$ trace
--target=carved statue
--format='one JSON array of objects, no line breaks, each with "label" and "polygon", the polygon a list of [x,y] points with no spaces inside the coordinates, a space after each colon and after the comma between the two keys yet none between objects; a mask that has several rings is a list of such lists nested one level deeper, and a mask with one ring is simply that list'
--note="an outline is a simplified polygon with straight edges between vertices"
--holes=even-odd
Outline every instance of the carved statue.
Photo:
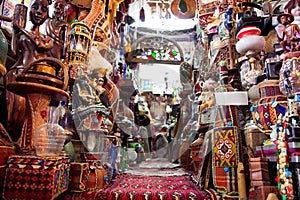
[{"label": "carved statue", "polygon": [[278,36],[279,41],[285,52],[286,51],[291,51],[291,52],[300,50],[299,49],[299,45],[300,37],[298,36],[300,33],[300,29],[298,25],[297,24],[293,24],[294,19],[293,15],[292,15],[288,13],[282,13],[284,14],[280,14],[277,19],[280,24],[276,29]]},{"label": "carved statue", "polygon": [[209,79],[205,81],[202,88],[203,90],[203,91],[198,99],[200,106],[200,112],[205,112],[206,107],[207,108],[211,108],[215,104],[214,89],[219,85],[214,80],[210,79]]},{"label": "carved statue", "polygon": [[[20,55],[18,60],[9,70],[6,76],[5,85],[11,82],[16,82],[16,76],[22,72],[25,66],[36,60],[40,58],[47,57],[47,53],[53,46],[53,42],[50,37],[40,33],[39,29],[41,25],[45,22],[48,17],[48,10],[49,2],[46,0],[32,0],[30,4],[29,16],[32,23],[30,31],[25,30],[25,26],[21,27],[18,21],[13,20],[13,28],[11,44],[11,48],[13,53]],[[25,98],[15,94],[6,90],[7,108],[8,115],[7,124],[8,130],[12,135],[12,139],[16,140],[19,138],[23,124],[25,112]]]},{"label": "carved statue", "polygon": [[54,43],[54,44],[53,48],[47,54],[51,57],[59,58],[57,59],[65,58],[68,44],[67,38],[70,27],[67,21],[66,11],[65,9],[67,5],[67,3],[63,0],[55,0],[53,6],[54,9],[52,18],[49,18],[46,22],[46,34],[52,38]]}]

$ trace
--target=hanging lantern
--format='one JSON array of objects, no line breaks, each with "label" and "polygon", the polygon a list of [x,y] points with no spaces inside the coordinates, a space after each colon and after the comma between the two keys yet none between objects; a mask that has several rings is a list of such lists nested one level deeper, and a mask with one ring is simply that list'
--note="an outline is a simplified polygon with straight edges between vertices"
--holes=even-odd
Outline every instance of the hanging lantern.
[{"label": "hanging lantern", "polygon": [[70,45],[68,53],[68,61],[71,63],[84,63],[90,50],[91,42],[90,30],[88,26],[83,22],[85,21],[75,21],[71,26],[72,28],[71,33],[69,37]]}]

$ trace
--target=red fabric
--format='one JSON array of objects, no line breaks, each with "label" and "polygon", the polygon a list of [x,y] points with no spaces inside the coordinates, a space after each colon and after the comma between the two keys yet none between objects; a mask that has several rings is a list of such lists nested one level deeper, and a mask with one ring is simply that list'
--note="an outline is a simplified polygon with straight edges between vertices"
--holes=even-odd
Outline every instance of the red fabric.
[{"label": "red fabric", "polygon": [[229,166],[228,171],[224,171],[224,169],[225,168],[217,167],[213,169],[214,171],[213,180],[214,178],[214,185],[217,192],[224,193],[228,195],[232,195],[234,196],[238,195],[238,190],[237,171],[237,167],[230,167]]},{"label": "red fabric", "polygon": [[101,200],[116,200],[116,192],[120,193],[119,194],[118,199],[123,200],[130,200],[130,194],[135,196],[131,199],[138,200],[144,200],[146,192],[151,192],[151,194],[149,193],[148,199],[155,200],[160,200],[159,194],[164,192],[164,200],[173,200],[174,196],[173,195],[177,193],[181,195],[181,200],[187,200],[191,199],[191,195],[195,195],[194,200],[207,200],[212,199],[209,193],[206,191],[201,190],[191,181],[189,176],[170,176],[166,177],[152,176],[146,176],[124,175],[118,175],[115,181],[110,185],[106,188],[99,191],[96,196],[96,199]]}]

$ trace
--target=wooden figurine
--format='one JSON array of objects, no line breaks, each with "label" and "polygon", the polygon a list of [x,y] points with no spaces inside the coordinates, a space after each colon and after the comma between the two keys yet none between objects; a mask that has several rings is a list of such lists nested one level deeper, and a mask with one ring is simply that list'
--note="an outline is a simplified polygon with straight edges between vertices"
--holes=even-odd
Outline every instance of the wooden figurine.
[{"label": "wooden figurine", "polygon": [[299,49],[299,42],[300,38],[296,35],[299,34],[300,34],[300,29],[298,25],[292,23],[294,20],[294,16],[291,14],[287,13],[283,13],[278,16],[277,19],[280,24],[276,29],[278,35],[278,39],[282,47],[286,52],[288,51],[292,52],[300,50]]},{"label": "wooden figurine", "polygon": [[48,52],[50,57],[54,57],[59,59],[63,58],[64,59],[66,55],[68,43],[67,39],[70,27],[67,21],[66,11],[65,8],[67,4],[64,0],[55,0],[54,3],[53,7],[54,9],[52,18],[49,18],[46,22],[46,34],[52,38],[54,42],[54,45],[52,49]]},{"label": "wooden figurine", "polygon": [[[16,21],[13,21],[13,28],[11,44],[11,48],[13,53],[20,55],[18,60],[9,70],[5,78],[5,85],[16,81],[16,75],[20,74],[26,66],[35,60],[39,58],[46,57],[48,52],[53,46],[53,42],[50,37],[40,33],[39,29],[42,24],[47,20],[48,16],[48,10],[49,2],[46,0],[32,0],[30,4],[29,16],[32,23],[33,24],[30,31],[25,30],[24,26],[26,21],[20,24],[20,20]],[[13,140],[16,141],[20,136],[21,130],[23,125],[25,113],[25,98],[15,94],[7,90],[6,93],[8,118],[7,119],[7,128],[10,133]],[[14,15],[18,15],[15,12]]]}]

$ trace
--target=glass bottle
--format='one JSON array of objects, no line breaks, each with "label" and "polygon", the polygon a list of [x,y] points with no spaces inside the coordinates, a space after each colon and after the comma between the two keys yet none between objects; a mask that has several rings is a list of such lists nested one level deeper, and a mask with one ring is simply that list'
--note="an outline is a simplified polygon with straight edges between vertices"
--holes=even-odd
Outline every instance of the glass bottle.
[{"label": "glass bottle", "polygon": [[48,109],[48,118],[47,123],[44,124],[40,126],[34,131],[33,136],[33,144],[35,148],[36,154],[39,156],[56,156],[60,154],[62,150],[67,136],[63,127],[58,124],[58,121],[61,114],[60,109],[61,108],[50,106]]}]

